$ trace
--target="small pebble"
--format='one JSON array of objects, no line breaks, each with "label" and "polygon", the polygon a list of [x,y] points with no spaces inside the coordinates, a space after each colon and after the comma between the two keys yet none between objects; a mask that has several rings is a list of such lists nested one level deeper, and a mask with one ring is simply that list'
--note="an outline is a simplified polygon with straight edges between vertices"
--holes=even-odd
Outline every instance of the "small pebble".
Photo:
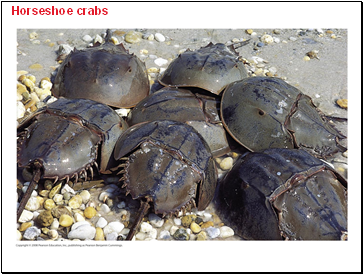
[{"label": "small pebble", "polygon": [[31,39],[35,39],[39,37],[39,35],[35,32],[33,32],[29,34],[29,38]]},{"label": "small pebble", "polygon": [[34,82],[33,82],[27,78],[26,78],[22,81],[22,85],[23,84],[31,91],[33,91],[35,86]]},{"label": "small pebble", "polygon": [[170,232],[166,230],[164,230],[160,232],[158,239],[167,240],[169,240],[171,237]]},{"label": "small pebble", "polygon": [[98,227],[96,227],[96,232],[94,240],[99,241],[105,241],[105,238],[104,233],[102,228]]},{"label": "small pebble", "polygon": [[257,45],[259,47],[263,47],[265,44],[262,42],[258,42]]},{"label": "small pebble", "polygon": [[27,210],[23,210],[23,211],[20,217],[18,222],[22,223],[27,222],[33,219],[34,215],[33,212]]},{"label": "small pebble", "polygon": [[103,228],[104,234],[106,235],[113,232],[116,232],[117,234],[121,232],[124,227],[124,224],[120,223],[122,222],[115,221],[113,222],[111,222]]},{"label": "small pebble", "polygon": [[21,71],[17,71],[17,77],[18,81],[20,76],[28,74],[30,72],[23,70],[19,70]]},{"label": "small pebble", "polygon": [[319,51],[317,50],[311,50],[313,51],[309,51],[306,55],[312,59],[314,58],[319,59],[318,55],[317,55]]},{"label": "small pebble", "polygon": [[86,221],[82,221],[80,222],[74,223],[71,228],[71,230],[75,230],[79,227],[85,225],[89,225],[89,226],[91,225],[90,222]]},{"label": "small pebble", "polygon": [[97,215],[97,212],[95,208],[91,207],[87,207],[84,211],[84,216],[89,219],[90,219]]},{"label": "small pebble", "polygon": [[70,216],[72,216],[72,214],[70,210],[64,206],[63,205],[59,205],[55,207],[51,210],[53,216],[56,218],[60,218],[61,215],[66,214]]},{"label": "small pebble", "polygon": [[166,40],[165,36],[160,33],[156,33],[155,36],[155,40],[159,42],[164,42]]},{"label": "small pebble", "polygon": [[103,38],[99,35],[97,33],[94,39],[94,44],[98,43],[97,42],[101,44],[102,44],[103,40]]},{"label": "small pebble", "polygon": [[146,234],[143,232],[139,232],[135,235],[135,239],[138,240],[144,240],[146,238]]},{"label": "small pebble", "polygon": [[35,76],[30,74],[31,75],[26,76],[26,78],[33,82],[35,85],[36,81],[36,77]]},{"label": "small pebble", "polygon": [[142,39],[142,33],[133,31],[128,32],[125,36],[125,40],[127,43],[131,43],[131,44],[140,42]]},{"label": "small pebble", "polygon": [[310,61],[310,57],[308,56],[304,56],[303,59],[305,61]]},{"label": "small pebble", "polygon": [[274,42],[274,40],[272,36],[267,34],[263,35],[261,38],[261,42],[263,42],[265,44],[270,44]]},{"label": "small pebble", "polygon": [[83,36],[82,40],[86,42],[86,43],[90,43],[94,40],[93,39],[90,35],[86,35],[84,36]]},{"label": "small pebble", "polygon": [[40,100],[42,99],[40,98],[44,98],[51,95],[51,93],[50,89],[47,89],[35,87],[34,90],[34,91],[37,95]]},{"label": "small pebble", "polygon": [[191,231],[196,234],[198,234],[201,230],[201,228],[197,223],[193,222],[192,222],[190,226]]},{"label": "small pebble", "polygon": [[338,106],[344,109],[348,109],[347,108],[348,99],[339,99],[335,102],[339,105]]},{"label": "small pebble", "polygon": [[60,203],[63,199],[63,195],[61,194],[55,194],[53,198],[53,201],[56,203]]},{"label": "small pebble", "polygon": [[201,231],[197,236],[197,241],[203,241],[207,240],[207,235],[205,231]]},{"label": "small pebble", "polygon": [[59,45],[58,51],[58,55],[68,55],[73,49],[70,45],[66,44],[63,44]]},{"label": "small pebble", "polygon": [[196,215],[192,214],[184,216],[183,216],[181,220],[182,225],[185,227],[189,227],[194,220],[196,219]]},{"label": "small pebble", "polygon": [[69,192],[65,192],[63,195],[63,199],[67,201],[70,200],[71,196],[71,193]]},{"label": "small pebble", "polygon": [[43,234],[47,235],[49,231],[49,228],[45,227],[42,227],[41,230]]},{"label": "small pebble", "polygon": [[174,221],[175,225],[180,226],[181,224],[182,223],[180,218],[174,218]]},{"label": "small pebble", "polygon": [[58,219],[54,218],[54,219],[51,225],[50,226],[51,231],[52,229],[57,230],[59,227],[59,223]]},{"label": "small pebble", "polygon": [[106,214],[110,212],[111,210],[107,204],[102,204],[100,208],[100,212],[101,211]]},{"label": "small pebble", "polygon": [[24,101],[25,101],[29,99],[29,94],[27,89],[25,85],[18,83],[17,84],[17,94],[22,95],[23,95],[23,97],[27,96],[26,97],[25,99],[24,97]]},{"label": "small pebble", "polygon": [[82,203],[82,197],[80,195],[76,195],[70,199],[68,204],[72,209],[76,209],[80,207]]},{"label": "small pebble", "polygon": [[27,229],[32,226],[33,226],[32,222],[24,222],[26,223],[22,223],[19,228],[18,230],[21,232],[25,231]]},{"label": "small pebble", "polygon": [[51,210],[45,210],[40,213],[37,218],[37,222],[43,227],[47,227],[51,225],[53,223],[54,219],[51,213]]},{"label": "small pebble", "polygon": [[119,40],[115,37],[113,35],[110,39],[111,42],[115,45],[116,45],[120,44]]},{"label": "small pebble", "polygon": [[273,73],[271,74],[276,74],[277,72],[277,68],[275,67],[270,67],[269,70],[269,72]]},{"label": "small pebble", "polygon": [[25,230],[24,235],[23,233],[23,238],[29,240],[33,240],[37,237],[40,236],[41,232],[41,230],[34,226],[32,226]]},{"label": "small pebble", "polygon": [[158,58],[154,60],[154,63],[159,66],[162,66],[167,64],[168,62],[168,60],[162,58]]},{"label": "small pebble", "polygon": [[22,102],[18,101],[17,102],[17,119],[23,118],[26,110]]},{"label": "small pebble", "polygon": [[64,214],[60,216],[59,220],[59,224],[64,227],[70,227],[73,223],[73,218],[70,216],[66,214]]},{"label": "small pebble", "polygon": [[50,239],[54,240],[58,238],[59,234],[58,234],[57,230],[52,229],[48,231],[47,235],[48,235]]},{"label": "small pebble", "polygon": [[62,184],[58,183],[60,184],[58,184],[52,188],[49,194],[49,198],[52,199],[55,195],[55,194],[59,193],[60,190],[62,186]]},{"label": "small pebble", "polygon": [[32,70],[36,70],[39,71],[43,69],[43,66],[40,64],[36,63],[31,65],[28,67]]},{"label": "small pebble", "polygon": [[105,218],[101,217],[100,217],[97,222],[96,225],[96,227],[103,228],[108,224],[107,220]]},{"label": "small pebble", "polygon": [[227,157],[225,158],[221,161],[219,165],[221,169],[226,170],[228,170],[232,168],[233,164],[233,158],[231,157]]},{"label": "small pebble", "polygon": [[252,29],[248,29],[247,28],[246,33],[251,35],[253,32],[253,30]]},{"label": "small pebble", "polygon": [[84,224],[77,227],[77,228],[73,230],[73,228],[68,234],[68,238],[71,239],[90,240],[94,239],[94,238],[96,234],[96,228],[95,228],[89,224]]},{"label": "small pebble", "polygon": [[273,38],[275,43],[280,43],[281,40],[279,39],[281,38],[275,37]]},{"label": "small pebble", "polygon": [[223,226],[219,228],[220,230],[220,235],[218,235],[222,238],[225,238],[230,237],[234,235],[234,233],[233,229],[227,226]]},{"label": "small pebble", "polygon": [[65,184],[63,188],[61,190],[61,194],[63,194],[67,192],[71,193],[72,194],[76,194],[73,188],[72,188],[67,184]]},{"label": "small pebble", "polygon": [[289,40],[292,41],[296,41],[298,39],[295,37],[290,37]]},{"label": "small pebble", "polygon": [[186,230],[187,229],[181,228],[180,228],[173,234],[173,238],[176,240],[189,240],[189,235]]},{"label": "small pebble", "polygon": [[154,239],[158,238],[157,237],[157,229],[154,228],[147,234],[149,238]]},{"label": "small pebble", "polygon": [[155,227],[159,228],[163,226],[164,222],[164,219],[160,217],[153,213],[152,213],[150,214],[149,214],[148,218],[150,222],[150,224],[154,226]]},{"label": "small pebble", "polygon": [[86,221],[85,220],[85,219],[82,214],[81,214],[77,212],[78,213],[74,213],[74,218],[76,222]]},{"label": "small pebble", "polygon": [[211,239],[218,237],[220,234],[220,229],[218,228],[212,227],[208,227],[206,230],[206,232],[210,238],[213,238]]},{"label": "small pebble", "polygon": [[91,196],[90,192],[86,190],[83,190],[79,195],[81,196],[82,200],[82,201],[85,205],[89,200]]},{"label": "small pebble", "polygon": [[170,234],[173,235],[174,235],[174,233],[180,228],[177,226],[172,226],[170,229]]},{"label": "small pebble", "polygon": [[140,232],[148,233],[149,232],[153,229],[152,225],[146,222],[142,222],[140,226]]},{"label": "small pebble", "polygon": [[281,30],[277,29],[274,29],[273,32],[275,34],[281,34]]},{"label": "small pebble", "polygon": [[22,239],[22,235],[18,229],[17,231],[16,240],[19,241]]},{"label": "small pebble", "polygon": [[117,241],[118,235],[116,232],[112,232],[106,235],[106,241]]},{"label": "small pebble", "polygon": [[201,225],[201,229],[202,227],[203,229],[206,228],[213,226],[214,226],[214,223],[212,221],[208,221],[206,222]]}]

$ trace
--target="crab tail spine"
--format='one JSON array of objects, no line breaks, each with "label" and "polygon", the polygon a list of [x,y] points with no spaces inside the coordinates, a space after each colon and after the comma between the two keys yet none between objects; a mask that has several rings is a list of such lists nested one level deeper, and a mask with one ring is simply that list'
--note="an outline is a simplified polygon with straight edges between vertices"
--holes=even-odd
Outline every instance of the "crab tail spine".
[{"label": "crab tail spine", "polygon": [[106,30],[106,35],[105,40],[106,42],[110,42],[112,40],[110,40],[112,36],[112,31],[109,29]]},{"label": "crab tail spine", "polygon": [[141,201],[141,204],[139,209],[138,214],[126,238],[126,240],[132,240],[132,239],[140,225],[143,218],[146,214],[149,208],[150,208],[149,201]]},{"label": "crab tail spine", "polygon": [[42,169],[38,168],[34,171],[32,179],[21,201],[18,208],[17,215],[17,221],[19,220],[22,213],[32,193],[39,181],[41,176],[41,170]]}]

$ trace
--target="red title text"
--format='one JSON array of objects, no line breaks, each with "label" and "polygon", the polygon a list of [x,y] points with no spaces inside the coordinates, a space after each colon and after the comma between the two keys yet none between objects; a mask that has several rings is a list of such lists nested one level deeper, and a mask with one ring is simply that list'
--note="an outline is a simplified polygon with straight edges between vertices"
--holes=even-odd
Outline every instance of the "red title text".
[{"label": "red title text", "polygon": [[87,8],[78,8],[74,10],[71,8],[57,8],[53,6],[50,8],[22,8],[18,6],[12,6],[12,15],[74,15],[72,14],[81,15],[108,15],[108,9],[106,8],[100,8],[96,6],[95,7]]}]

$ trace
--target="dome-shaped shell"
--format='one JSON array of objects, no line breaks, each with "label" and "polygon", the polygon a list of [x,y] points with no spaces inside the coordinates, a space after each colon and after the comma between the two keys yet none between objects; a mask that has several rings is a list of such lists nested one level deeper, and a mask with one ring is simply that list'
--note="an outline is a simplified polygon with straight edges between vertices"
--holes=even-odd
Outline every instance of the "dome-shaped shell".
[{"label": "dome-shaped shell", "polygon": [[252,151],[260,151],[270,148],[304,148],[321,157],[329,156],[339,151],[347,150],[339,144],[338,140],[346,137],[336,130],[333,126],[329,124],[323,113],[317,109],[309,96],[303,94],[299,90],[280,79],[267,77],[250,77],[233,83],[226,87],[221,100],[221,115],[222,121],[228,131],[235,140],[247,148]]},{"label": "dome-shaped shell", "polygon": [[149,94],[150,86],[147,71],[144,63],[134,54],[129,54],[122,44],[116,45],[110,42],[106,42],[105,44],[82,50],[75,50],[70,53],[61,65],[56,75],[52,91],[55,97],[76,98],[90,99],[99,102],[115,107],[122,108],[129,108],[134,106]]},{"label": "dome-shaped shell", "polygon": [[216,204],[217,211],[224,222],[233,228],[236,234],[246,239],[261,240],[280,240],[284,238],[292,240],[341,240],[347,232],[347,181],[328,165],[301,149],[270,149],[262,152],[252,152],[239,158],[233,167],[221,182],[217,191]]},{"label": "dome-shaped shell", "polygon": [[228,84],[247,77],[247,71],[239,57],[237,52],[231,47],[228,47],[221,43],[215,44],[211,43],[206,46],[194,51],[188,50],[181,54],[174,60],[171,63],[164,73],[159,81],[163,86],[178,87],[198,87],[209,91],[215,94],[219,94]]}]

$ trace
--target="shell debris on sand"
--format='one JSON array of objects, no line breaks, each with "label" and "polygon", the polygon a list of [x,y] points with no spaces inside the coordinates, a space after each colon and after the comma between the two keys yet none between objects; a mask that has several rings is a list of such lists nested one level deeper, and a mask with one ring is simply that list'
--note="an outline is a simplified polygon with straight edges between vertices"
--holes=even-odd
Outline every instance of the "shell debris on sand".
[{"label": "shell debris on sand", "polygon": [[[347,104],[336,98],[347,98],[345,81],[334,86],[344,86],[341,90],[327,91],[338,95],[330,100],[331,96],[323,93],[326,89],[320,88],[324,81],[333,83],[337,79],[325,73],[319,81],[315,77],[316,71],[333,62],[332,56],[343,59],[342,55],[333,53],[345,50],[346,30],[333,29],[330,34],[323,29],[303,30],[307,34],[301,37],[296,30],[275,29],[217,30],[209,34],[203,30],[119,30],[114,32],[114,42],[122,42],[127,50],[141,58],[155,82],[158,76],[179,53],[189,48],[193,50],[207,45],[210,41],[224,43],[241,39],[248,39],[261,45],[254,48],[248,45],[237,49],[241,56],[249,62],[245,64],[249,76],[264,75],[283,78],[294,85],[300,84],[300,88],[314,98],[317,89],[321,96],[317,99],[325,111],[329,110],[337,116],[345,117]],[[124,240],[138,209],[138,203],[120,191],[118,185],[108,182],[108,188],[102,187],[65,193],[61,193],[61,186],[54,186],[46,190],[37,190],[28,207],[23,213],[18,223],[17,240],[48,240],[52,241],[77,240]],[[17,121],[20,122],[40,107],[57,99],[51,95],[53,69],[60,65],[56,61],[57,55],[53,50],[59,45],[60,51],[66,55],[75,48],[86,48],[88,44],[96,41],[96,35],[102,34],[105,30],[87,30],[89,33],[75,29],[63,32],[61,37],[55,30],[32,31],[18,29],[18,50],[27,55],[18,54],[17,89]],[[180,240],[241,240],[228,225],[223,223],[215,213],[214,204],[212,203],[203,211],[192,210],[184,215],[163,218],[151,212],[144,217],[143,225],[136,234],[134,239],[138,241],[143,240],[173,241]],[[238,155],[233,152],[219,159],[218,167],[220,176],[229,171]],[[48,39],[56,45],[53,49],[46,44],[30,44],[29,39],[44,39]],[[50,58],[40,59],[40,50],[43,46],[48,48]],[[307,75],[317,86],[309,90],[310,86],[304,84],[302,79],[306,79]],[[303,42],[303,37],[308,37],[320,43],[310,45]],[[119,110],[120,115],[127,116],[128,110]],[[310,62],[304,62],[304,56],[309,57]],[[42,232],[42,228],[48,228],[47,234]],[[332,34],[343,39],[332,39]],[[332,43],[338,44],[340,48],[336,47]],[[42,204],[39,198],[45,199]],[[38,57],[31,60],[30,56]],[[308,75],[303,71],[309,70]],[[331,45],[332,52],[328,51]],[[346,163],[347,158],[343,157]]]}]

